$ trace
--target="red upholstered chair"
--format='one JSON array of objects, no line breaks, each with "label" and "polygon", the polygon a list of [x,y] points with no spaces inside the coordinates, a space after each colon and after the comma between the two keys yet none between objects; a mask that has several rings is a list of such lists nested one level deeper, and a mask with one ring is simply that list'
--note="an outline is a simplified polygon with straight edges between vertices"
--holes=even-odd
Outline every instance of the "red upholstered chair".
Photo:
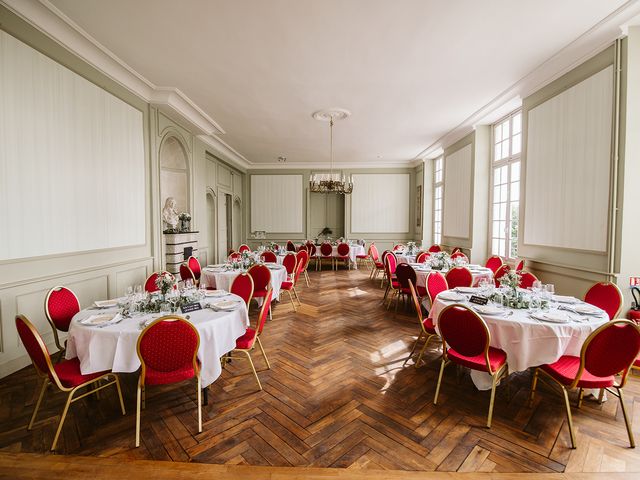
[{"label": "red upholstered chair", "polygon": [[202,432],[202,425],[200,363],[197,358],[200,341],[199,333],[194,326],[184,318],[174,315],[168,315],[157,319],[147,326],[141,333],[137,342],[137,354],[141,364],[140,374],[137,389],[136,418],[136,448],[140,443],[140,426],[141,408],[145,408],[145,389],[147,385],[161,385],[172,384],[196,377],[196,393],[198,413],[198,432]]},{"label": "red upholstered chair", "polygon": [[433,253],[442,251],[442,249],[440,246],[440,245],[435,244],[430,247],[429,246],[428,252]]},{"label": "red upholstered chair", "polygon": [[424,343],[419,352],[418,357],[414,365],[418,369],[424,353],[430,341],[434,337],[439,337],[434,327],[433,319],[430,317],[423,319],[422,307],[418,295],[414,286],[414,282],[410,280],[409,284],[409,288],[416,312],[417,312],[417,317],[420,327],[420,332],[405,363],[406,364],[408,360],[412,358],[417,348],[417,347],[424,337]]},{"label": "red upholstered chair", "polygon": [[[536,368],[532,381],[530,403],[533,403],[538,378],[560,387],[563,393],[570,434],[572,448],[576,448],[575,438],[568,394],[569,390],[579,388],[578,409],[581,404],[583,389],[605,389],[619,398],[631,448],[635,447],[634,438],[624,403],[623,390],[630,368],[640,352],[640,327],[628,320],[614,319],[592,332],[584,343],[579,357],[565,355],[555,362]],[[620,380],[616,381],[617,374],[620,374]]]},{"label": "red upholstered chair", "polygon": [[536,276],[529,272],[518,271],[521,276],[520,285],[519,283],[520,288],[527,289],[532,287],[534,282],[538,280]]},{"label": "red upholstered chair", "polygon": [[296,250],[298,252],[304,250],[308,252],[308,248],[306,244],[302,244],[298,246]]},{"label": "red upholstered chair", "polygon": [[285,268],[287,272],[287,280],[291,280],[295,272],[296,268],[297,260],[296,254],[292,252],[288,252],[283,259],[282,264]]},{"label": "red upholstered chair", "polygon": [[250,353],[253,349],[256,343],[259,347],[267,365],[267,368],[270,369],[270,364],[260,340],[260,336],[263,330],[269,308],[267,306],[271,304],[272,296],[272,289],[269,288],[265,297],[265,301],[262,306],[258,316],[257,323],[255,328],[247,327],[245,334],[236,340],[236,348],[225,358],[224,365],[231,358],[236,358],[235,353],[242,353],[244,357],[248,360],[257,383],[260,390],[262,390],[262,386],[258,376],[253,362]]},{"label": "red upholstered chair", "polygon": [[232,261],[240,259],[242,256],[243,255],[239,252],[232,251],[229,255],[228,257],[228,261],[232,262]]},{"label": "red upholstered chair", "polygon": [[[395,258],[395,255],[391,250],[384,250],[381,256],[381,262],[383,266],[383,276],[381,282],[380,288],[382,288],[387,278],[386,275],[386,271],[385,267],[386,263],[386,256],[390,254],[394,255]],[[396,258],[396,265],[397,263],[397,256]]]},{"label": "red upholstered chair", "polygon": [[500,287],[500,278],[501,278],[512,269],[510,267],[508,264],[504,264],[498,268],[494,273],[494,282],[496,287]]},{"label": "red upholstered chair", "polygon": [[250,247],[246,244],[241,244],[239,247],[238,252],[241,253],[245,252],[249,252],[251,251]]},{"label": "red upholstered chair", "polygon": [[303,267],[302,273],[305,279],[307,287],[310,287],[310,280],[307,271],[310,260],[309,252],[305,248],[300,250],[296,253],[297,262],[302,263]]},{"label": "red upholstered chair", "polygon": [[232,255],[233,254],[237,252],[233,249],[230,249],[228,252],[228,256]]},{"label": "red upholstered chair", "polygon": [[418,254],[416,258],[416,263],[424,263],[429,259],[430,255],[430,253],[429,252],[425,252],[423,251]]},{"label": "red upholstered chair", "polygon": [[482,318],[472,310],[462,305],[455,304],[447,307],[440,313],[438,320],[438,327],[443,343],[443,351],[440,371],[434,398],[434,405],[437,404],[444,369],[450,362],[475,370],[488,373],[492,378],[491,396],[487,421],[487,428],[491,427],[496,386],[497,382],[503,377],[508,376],[507,354],[501,349],[490,347],[490,333],[486,324]]},{"label": "red upholstered chair", "polygon": [[350,248],[349,244],[345,243],[339,243],[337,247],[337,254],[335,258],[335,267],[337,271],[338,261],[342,261],[349,270],[351,268],[350,261]]},{"label": "red upholstered chair", "polygon": [[322,270],[322,260],[329,260],[331,264],[332,269],[334,268],[334,264],[333,249],[332,244],[325,242],[320,247],[320,254],[318,257],[320,270]]},{"label": "red upholstered chair", "polygon": [[494,273],[504,264],[503,259],[499,256],[496,255],[489,257],[485,265],[487,269],[488,268],[491,269]]},{"label": "red upholstered chair", "polygon": [[191,270],[195,278],[198,283],[200,281],[201,273],[201,266],[198,259],[194,256],[190,256],[187,261],[187,265]]},{"label": "red upholstered chair", "polygon": [[59,359],[64,358],[65,347],[61,343],[59,338],[58,331],[68,332],[70,323],[74,315],[80,311],[80,304],[75,294],[68,288],[61,286],[56,286],[49,290],[45,298],[44,307],[46,317],[53,330],[55,344],[59,351]]},{"label": "red upholstered chair", "polygon": [[454,267],[447,272],[446,277],[447,284],[450,289],[461,287],[471,287],[473,283],[473,277],[471,271],[466,267]]},{"label": "red upholstered chair", "polygon": [[175,278],[171,273],[164,271],[162,272],[153,272],[146,280],[144,286],[145,291],[149,293],[153,293],[158,291],[159,290],[157,286],[156,285],[156,281],[160,273],[170,275]]},{"label": "red upholstered chair", "polygon": [[393,246],[392,250],[393,252],[404,251],[406,247],[405,245],[400,243]]},{"label": "red upholstered chair", "polygon": [[381,261],[378,250],[375,244],[373,242],[370,246],[369,250],[371,258],[371,272],[370,277],[374,282],[380,272],[384,273],[384,263]]},{"label": "red upholstered chair", "polygon": [[185,284],[190,280],[195,287],[198,283],[194,273],[193,272],[186,263],[181,263],[179,271],[181,279]]},{"label": "red upholstered chair", "polygon": [[288,240],[286,246],[286,250],[289,252],[295,252],[296,250],[295,244],[290,240]]},{"label": "red upholstered chair", "polygon": [[261,256],[262,261],[266,263],[277,263],[277,257],[275,253],[269,250],[268,250],[264,252],[263,252]]},{"label": "red upholstered chair", "polygon": [[385,278],[387,282],[387,285],[383,299],[383,303],[387,298],[390,293],[389,301],[386,308],[389,308],[394,297],[399,294],[400,285],[396,278],[397,258],[393,253],[389,252],[384,258],[385,266]]},{"label": "red upholstered chair", "polygon": [[295,267],[295,271],[293,275],[289,281],[286,281],[281,284],[281,289],[286,291],[289,295],[294,311],[297,311],[296,306],[293,297],[295,297],[300,305],[302,305],[297,292],[296,287],[300,276],[304,270],[305,266],[304,263],[298,263]]},{"label": "red upholstered chair", "polygon": [[436,296],[440,293],[444,291],[449,289],[445,276],[439,272],[433,271],[427,276],[426,285],[427,294],[429,299],[431,309]]},{"label": "red upholstered chair", "polygon": [[601,282],[593,285],[585,294],[584,301],[606,311],[610,319],[612,319],[618,316],[622,307],[623,301],[622,293],[616,284],[608,282]]},{"label": "red upholstered chair", "polygon": [[522,260],[516,261],[515,266],[515,271],[518,272],[524,270],[524,260],[520,259]]},{"label": "red upholstered chair", "polygon": [[[252,277],[254,284],[253,298],[260,298],[264,299],[267,295],[267,291],[272,287],[271,282],[271,273],[268,267],[260,264],[256,264],[249,268],[248,273]],[[270,304],[269,309],[270,316],[272,319],[272,312]]]},{"label": "red upholstered chair", "polygon": [[460,252],[462,252],[462,249],[459,247],[454,247],[451,252],[451,256],[452,256],[457,253]]},{"label": "red upholstered chair", "polygon": [[[395,291],[400,295],[410,297],[411,295],[410,284],[417,285],[417,276],[415,271],[407,262],[398,264],[395,272],[399,288],[400,289]],[[418,296],[423,297],[427,295],[426,288],[417,286],[415,289]],[[397,310],[397,298],[396,300],[396,312]]]},{"label": "red upholstered chair", "polygon": [[254,290],[254,286],[253,279],[248,273],[243,272],[236,276],[233,281],[230,288],[230,293],[235,294],[241,297],[245,302],[248,308],[253,295]]},{"label": "red upholstered chair", "polygon": [[316,245],[312,242],[307,242],[307,249],[309,253],[310,259],[310,263],[311,261],[315,262],[316,266],[317,271],[319,259],[317,253],[317,249]]},{"label": "red upholstered chair", "polygon": [[461,258],[467,263],[469,263],[469,258],[460,250],[456,252],[451,254],[450,258],[453,260],[458,259],[456,258]]},{"label": "red upholstered chair", "polygon": [[[18,334],[30,358],[38,376],[42,379],[42,384],[37,402],[27,428],[31,431],[45,392],[49,384],[68,394],[66,402],[52,443],[51,450],[55,450],[70,404],[81,398],[115,384],[118,394],[122,414],[125,415],[125,409],[118,376],[110,371],[106,371],[83,375],[80,370],[80,364],[78,358],[63,360],[54,366],[46,346],[39,333],[30,321],[22,315],[16,315],[15,322]],[[77,396],[78,391],[84,388],[88,389]],[[107,383],[97,383],[98,380],[103,380]]]}]

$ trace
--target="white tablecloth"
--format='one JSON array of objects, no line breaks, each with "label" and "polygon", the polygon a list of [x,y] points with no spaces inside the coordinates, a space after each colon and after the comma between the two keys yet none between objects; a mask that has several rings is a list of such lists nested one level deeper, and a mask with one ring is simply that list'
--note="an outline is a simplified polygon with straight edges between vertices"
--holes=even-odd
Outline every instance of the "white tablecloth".
[{"label": "white tablecloth", "polygon": [[417,257],[416,255],[412,255],[401,253],[395,253],[397,260],[397,264],[404,263],[415,263]]},{"label": "white tablecloth", "polygon": [[[473,286],[477,286],[483,278],[490,282],[493,282],[493,272],[488,268],[476,265],[469,265],[473,278]],[[420,267],[414,266],[417,276],[417,286],[426,287],[426,280],[429,274],[432,271],[426,263]],[[447,270],[443,270],[439,272],[446,276]]]},{"label": "white tablecloth", "polygon": [[[607,312],[601,311],[599,316],[585,316],[579,321],[574,321],[560,324],[535,320],[529,316],[529,311],[525,309],[506,309],[514,312],[506,316],[497,316],[481,315],[487,324],[491,335],[491,346],[505,350],[510,373],[524,371],[531,367],[555,362],[563,355],[579,356],[582,345],[588,336],[597,328],[608,321]],[[454,302],[441,300],[438,295],[435,300],[433,306],[430,311],[430,315],[434,320],[437,330],[437,320],[441,312],[445,307],[454,303],[462,303],[468,306],[474,306],[467,302]],[[486,390],[491,388],[490,376],[484,372],[472,371],[471,376],[476,386],[481,390]]]},{"label": "white tablecloth", "polygon": [[[115,372],[135,372],[141,366],[136,351],[137,340],[141,332],[140,323],[151,318],[159,318],[161,314],[143,315],[126,319],[114,325],[103,327],[84,326],[77,322],[94,314],[117,313],[117,309],[85,309],[76,314],[71,322],[67,341],[66,359],[78,357],[82,374],[86,374],[108,370]],[[207,308],[186,314],[176,313],[184,317],[189,316],[189,320],[196,328],[200,336],[200,343],[198,357],[201,363],[201,379],[203,388],[210,385],[221,375],[220,358],[235,348],[236,340],[244,334],[249,323],[246,306],[239,296],[226,296],[224,299],[234,298],[239,301],[237,309],[229,312],[215,312]],[[221,299],[217,298],[204,298],[203,305]]]},{"label": "white tablecloth", "polygon": [[[226,271],[220,268],[205,267],[202,270],[201,280],[207,288],[230,291],[231,285],[233,281],[241,272],[240,270],[232,270]],[[287,279],[286,269],[280,265],[272,264],[267,264],[271,272],[273,295],[274,300],[279,298],[282,283]],[[262,299],[256,299],[260,305]]]}]

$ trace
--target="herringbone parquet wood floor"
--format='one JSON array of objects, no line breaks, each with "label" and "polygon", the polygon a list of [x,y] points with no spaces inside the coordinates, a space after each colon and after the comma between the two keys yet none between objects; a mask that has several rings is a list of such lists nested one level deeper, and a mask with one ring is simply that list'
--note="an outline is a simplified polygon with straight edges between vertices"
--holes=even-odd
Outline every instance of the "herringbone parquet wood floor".
[{"label": "herringbone parquet wood floor", "polygon": [[[235,359],[210,389],[209,405],[204,408],[204,430],[197,435],[195,392],[192,383],[147,389],[147,409],[143,412],[141,448],[134,449],[135,375],[122,375],[128,416],[120,416],[114,392],[107,391],[100,400],[89,398],[73,404],[62,434],[60,453],[131,459],[152,459],[202,463],[440,471],[523,472],[640,471],[640,450],[629,449],[622,414],[615,398],[602,404],[587,400],[580,410],[573,409],[579,449],[569,450],[568,432],[562,402],[558,394],[542,386],[532,409],[527,406],[530,377],[528,373],[512,375],[510,399],[502,386],[498,390],[492,429],[484,428],[490,394],[476,390],[467,374],[458,379],[452,366],[446,373],[438,407],[432,404],[439,361],[438,344],[434,344],[427,354],[427,365],[419,369],[403,365],[418,329],[414,314],[386,312],[380,303],[382,292],[363,271],[311,272],[312,287],[299,289],[304,304],[295,314],[285,299],[274,310],[274,321],[268,322],[262,338],[273,368],[267,370],[258,350],[253,355],[265,390],[259,392],[246,362]],[[37,382],[31,366],[0,381],[0,450],[8,452],[47,452],[63,406],[64,395],[49,393],[34,430],[29,433],[25,428],[32,410]],[[636,436],[640,435],[640,381],[633,377],[625,390]]]}]

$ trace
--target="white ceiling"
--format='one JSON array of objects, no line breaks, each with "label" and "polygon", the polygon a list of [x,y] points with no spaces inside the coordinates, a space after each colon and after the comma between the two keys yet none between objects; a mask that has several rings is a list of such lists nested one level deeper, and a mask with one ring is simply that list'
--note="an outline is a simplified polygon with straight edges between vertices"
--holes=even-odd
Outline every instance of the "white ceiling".
[{"label": "white ceiling", "polygon": [[335,126],[335,162],[366,165],[411,162],[417,155],[626,2],[622,0],[497,0],[482,2],[475,0],[440,1],[436,0],[182,0],[50,0],[62,12],[123,61],[155,85],[178,88],[224,129],[221,138],[253,164],[274,164],[280,155],[287,157],[287,164],[316,164],[328,160],[328,125],[310,118],[313,111],[331,106],[351,110],[353,116]]}]

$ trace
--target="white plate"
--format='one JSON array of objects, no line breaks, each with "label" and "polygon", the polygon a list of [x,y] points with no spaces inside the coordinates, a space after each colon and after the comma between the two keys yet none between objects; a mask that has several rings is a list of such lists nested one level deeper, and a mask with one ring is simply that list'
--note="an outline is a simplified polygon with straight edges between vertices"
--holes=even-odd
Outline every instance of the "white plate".
[{"label": "white plate", "polygon": [[591,305],[587,304],[579,304],[581,305],[576,305],[572,308],[574,309],[576,313],[590,315],[596,315],[600,314],[600,310],[597,308]]},{"label": "white plate", "polygon": [[221,300],[210,305],[214,307],[214,308],[222,310],[232,310],[236,308],[238,306],[239,302],[234,300]]},{"label": "white plate", "polygon": [[215,290],[211,291],[206,291],[205,293],[205,297],[218,297],[225,296],[229,293],[224,290]]},{"label": "white plate", "polygon": [[571,296],[553,295],[553,300],[559,303],[573,304],[579,301],[576,298]]},{"label": "white plate", "polygon": [[87,326],[101,326],[112,323],[119,318],[119,314],[100,314],[98,315],[92,315],[80,321],[81,324]]},{"label": "white plate", "polygon": [[446,292],[441,292],[438,296],[439,299],[451,301],[461,301],[466,299],[466,297],[460,294],[453,291],[444,291]]},{"label": "white plate", "polygon": [[94,305],[99,308],[106,308],[115,307],[119,304],[117,300],[105,300],[103,301],[94,301]]},{"label": "white plate", "polygon": [[540,320],[555,323],[566,323],[571,321],[573,319],[565,312],[554,311],[552,312],[541,312],[533,313],[532,316],[537,319]]},{"label": "white plate", "polygon": [[479,313],[485,315],[501,315],[505,313],[505,310],[491,305],[476,305],[472,308]]}]

